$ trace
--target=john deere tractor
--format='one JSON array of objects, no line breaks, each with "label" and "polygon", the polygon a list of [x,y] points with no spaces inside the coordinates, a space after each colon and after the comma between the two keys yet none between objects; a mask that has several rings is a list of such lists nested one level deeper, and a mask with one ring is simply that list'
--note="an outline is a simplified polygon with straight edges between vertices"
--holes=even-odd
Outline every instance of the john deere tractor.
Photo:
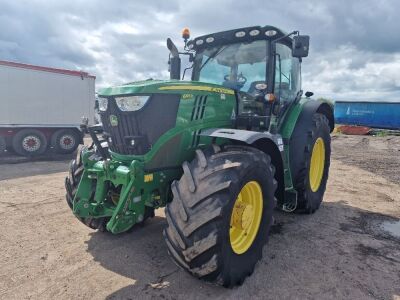
[{"label": "john deere tractor", "polygon": [[[66,179],[67,202],[76,217],[90,228],[108,231],[115,234],[127,231],[154,215],[154,210],[165,206],[166,226],[163,233],[168,251],[175,263],[198,278],[228,287],[240,284],[253,272],[256,263],[261,259],[263,247],[268,238],[275,208],[288,212],[313,213],[320,207],[326,187],[330,161],[330,133],[335,126],[331,104],[311,99],[312,93],[301,91],[301,58],[308,56],[309,38],[296,31],[287,34],[273,26],[256,26],[209,34],[191,39],[188,30],[183,31],[185,46],[181,53],[172,41],[168,38],[170,80],[146,80],[103,89],[99,93],[98,107],[102,122],[103,136],[99,138],[95,127],[86,127],[93,140],[93,146],[81,147],[70,166],[69,175]],[[187,56],[190,67],[181,72],[181,56]],[[181,74],[191,73],[191,81],[184,81]]]}]

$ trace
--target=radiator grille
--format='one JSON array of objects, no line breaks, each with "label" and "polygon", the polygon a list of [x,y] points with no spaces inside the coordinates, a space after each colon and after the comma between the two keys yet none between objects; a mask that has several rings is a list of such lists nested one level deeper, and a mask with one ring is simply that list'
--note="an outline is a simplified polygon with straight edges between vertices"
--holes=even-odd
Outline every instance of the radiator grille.
[{"label": "radiator grille", "polygon": [[180,96],[169,94],[157,94],[151,96],[143,108],[137,111],[129,112],[120,111],[115,102],[114,98],[109,98],[109,102],[107,111],[101,113],[101,118],[105,133],[108,138],[110,150],[117,153],[131,155],[141,155],[147,153],[162,134],[175,126],[179,103]]}]

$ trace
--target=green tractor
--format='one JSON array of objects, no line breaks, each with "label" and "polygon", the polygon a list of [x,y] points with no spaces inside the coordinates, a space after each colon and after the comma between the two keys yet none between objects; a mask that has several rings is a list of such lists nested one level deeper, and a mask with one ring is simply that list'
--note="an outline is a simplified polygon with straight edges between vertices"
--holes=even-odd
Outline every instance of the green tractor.
[{"label": "green tractor", "polygon": [[[116,234],[127,231],[154,215],[154,209],[165,207],[166,227],[163,233],[168,251],[175,263],[198,278],[228,287],[241,284],[253,271],[256,264],[262,257],[262,250],[269,237],[275,207],[287,212],[314,213],[321,204],[326,187],[330,162],[330,134],[335,126],[331,104],[311,99],[312,93],[308,92],[302,98],[301,81],[301,58],[308,56],[309,38],[296,31],[288,34],[273,26],[256,26],[209,34],[190,40],[188,30],[183,31],[185,46],[181,53],[168,38],[170,80],[147,80],[104,89],[99,92],[98,108],[101,116],[103,135],[98,139],[97,127],[86,127],[93,140],[93,146],[79,148],[76,159],[72,160],[66,182],[67,202],[76,217],[89,227]],[[183,73],[191,71],[191,81],[181,80],[181,55],[185,55],[192,64]]]}]

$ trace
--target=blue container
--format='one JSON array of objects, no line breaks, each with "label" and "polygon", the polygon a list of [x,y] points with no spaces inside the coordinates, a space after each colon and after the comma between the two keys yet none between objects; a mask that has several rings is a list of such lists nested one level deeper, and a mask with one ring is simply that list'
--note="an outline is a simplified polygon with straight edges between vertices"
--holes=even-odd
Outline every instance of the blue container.
[{"label": "blue container", "polygon": [[365,126],[373,128],[392,129],[400,129],[400,102],[355,102],[337,101],[335,105],[334,113],[335,117],[335,123],[347,125],[356,125]]}]

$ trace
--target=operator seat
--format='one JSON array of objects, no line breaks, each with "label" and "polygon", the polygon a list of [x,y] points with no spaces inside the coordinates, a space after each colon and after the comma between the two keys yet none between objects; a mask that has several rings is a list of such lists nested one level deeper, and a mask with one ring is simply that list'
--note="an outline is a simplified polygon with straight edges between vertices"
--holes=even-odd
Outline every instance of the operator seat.
[{"label": "operator seat", "polygon": [[255,81],[251,82],[251,83],[247,93],[254,95],[257,91],[255,87],[256,85],[261,83],[266,84],[266,82],[264,81]]},{"label": "operator seat", "polygon": [[[285,102],[290,101],[290,100],[292,96],[292,90],[291,92],[289,83],[283,82],[282,81],[280,87],[278,83],[275,87],[275,94],[277,94],[277,96],[280,95],[280,99],[280,101]],[[280,88],[280,90],[279,90],[279,86]],[[279,95],[279,91],[280,91],[280,93]]]}]

